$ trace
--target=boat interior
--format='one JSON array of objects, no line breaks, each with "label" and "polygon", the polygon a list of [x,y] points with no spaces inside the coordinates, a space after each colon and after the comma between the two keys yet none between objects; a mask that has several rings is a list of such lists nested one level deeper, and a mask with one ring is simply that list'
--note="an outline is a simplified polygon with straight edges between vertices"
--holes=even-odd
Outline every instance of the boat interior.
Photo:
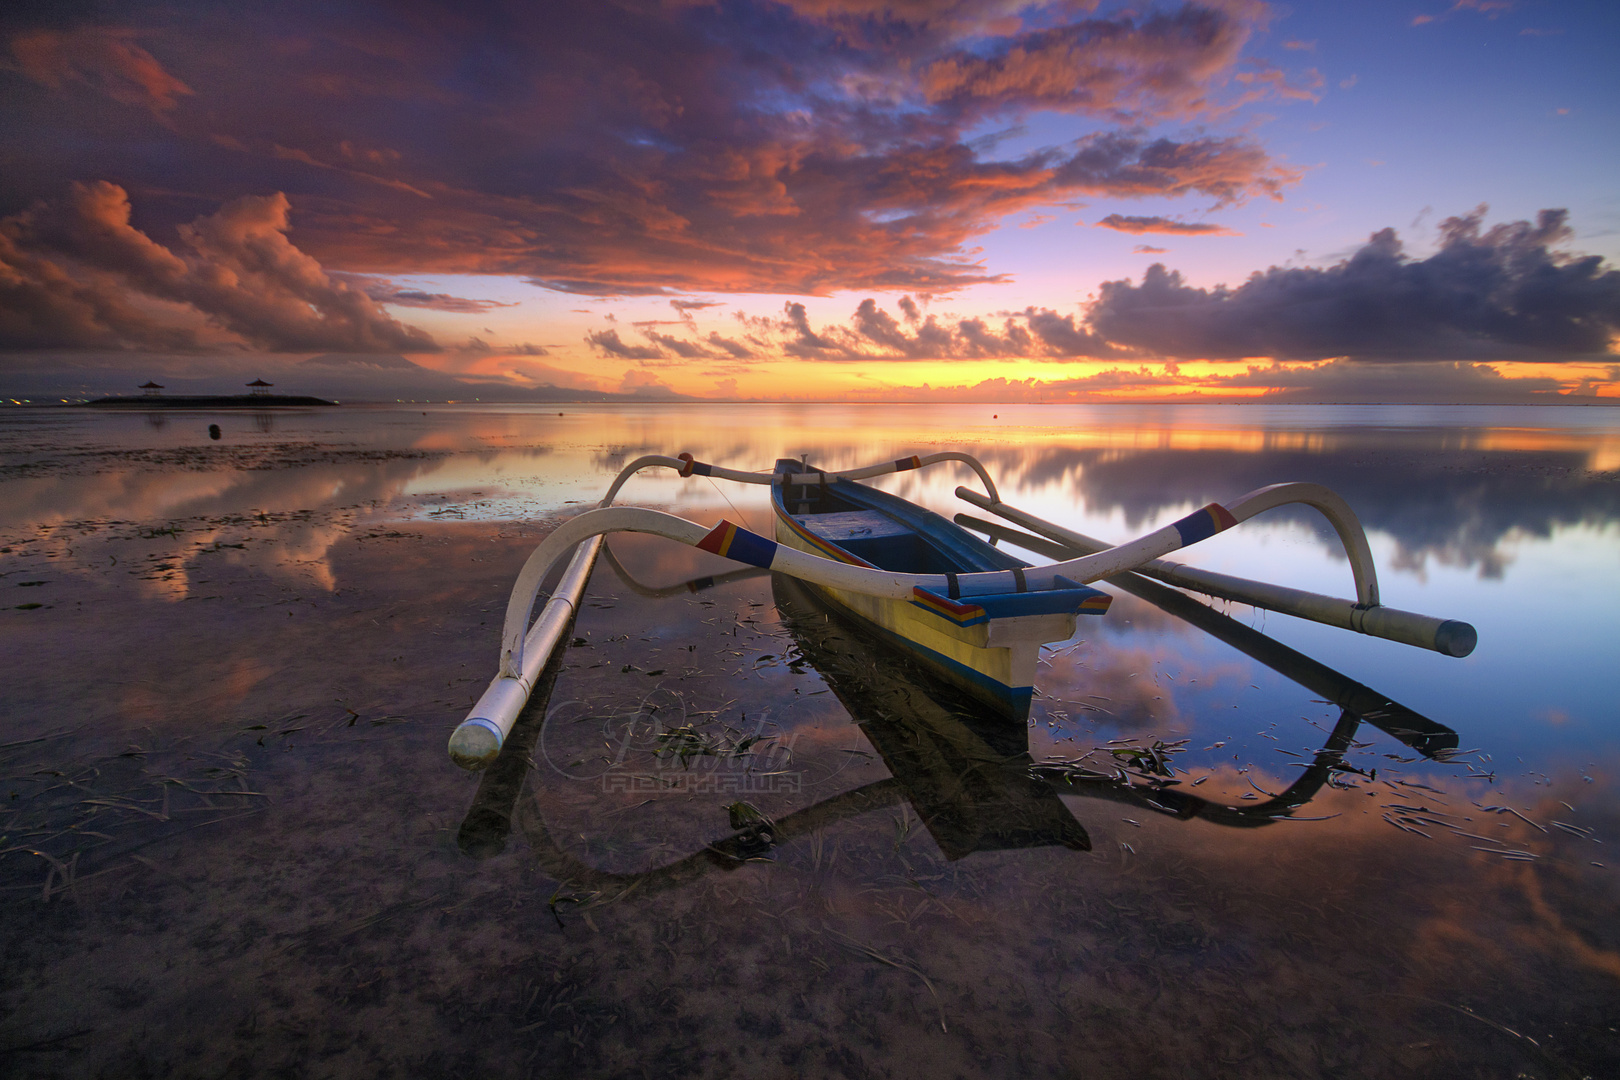
[{"label": "boat interior", "polygon": [[[964,533],[942,517],[888,493],[849,480],[822,484],[787,484],[780,481],[772,486],[775,511],[816,537],[839,548],[875,568],[908,573],[957,573],[1025,568],[1029,564]],[[777,462],[777,477],[806,469],[800,461],[784,459]]]}]

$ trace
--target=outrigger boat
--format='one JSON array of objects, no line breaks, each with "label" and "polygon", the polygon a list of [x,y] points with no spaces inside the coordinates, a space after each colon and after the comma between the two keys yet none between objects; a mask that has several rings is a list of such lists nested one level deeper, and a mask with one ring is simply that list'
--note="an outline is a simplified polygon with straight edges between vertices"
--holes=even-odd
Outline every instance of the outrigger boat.
[{"label": "outrigger boat", "polygon": [[[659,535],[738,562],[799,579],[834,607],[907,651],[1008,718],[1022,720],[1028,714],[1039,647],[1072,636],[1079,614],[1103,614],[1111,599],[1089,583],[1134,571],[1191,590],[1458,656],[1471,652],[1478,637],[1470,625],[1381,606],[1375,569],[1364,531],[1349,506],[1331,490],[1313,483],[1283,483],[1258,489],[1228,504],[1212,503],[1172,524],[1114,547],[1004,504],[984,467],[966,453],[946,452],[830,473],[801,461],[781,459],[770,473],[744,472],[696,461],[691,455],[639,457],[621,471],[598,506],[558,526],[530,555],[513,586],[505,618],[499,672],[450,740],[450,756],[465,768],[481,768],[494,761],[572,618],[606,535],[617,531]],[[1357,597],[1349,601],[1190,568],[1161,558],[1277,506],[1305,504],[1322,512],[1341,539],[1351,564]],[[702,476],[772,486],[775,541],[723,520],[711,528],[656,510],[611,505],[626,482],[642,468],[675,468],[683,477]],[[984,495],[959,486],[958,497],[1028,529],[1034,536],[959,515],[956,523],[858,481],[950,461],[968,465],[984,485]],[[964,524],[1032,551],[1062,553],[1060,562],[1033,567],[967,532]],[[538,619],[529,622],[543,582],[571,549],[575,554]]]}]

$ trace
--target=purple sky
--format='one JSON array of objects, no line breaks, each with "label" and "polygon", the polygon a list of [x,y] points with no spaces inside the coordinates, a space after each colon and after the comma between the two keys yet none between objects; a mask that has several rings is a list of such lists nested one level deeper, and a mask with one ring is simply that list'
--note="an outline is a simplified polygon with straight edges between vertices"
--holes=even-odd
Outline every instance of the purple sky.
[{"label": "purple sky", "polygon": [[1054,400],[1211,394],[1309,399],[1520,400],[1620,395],[1620,187],[1619,8],[1502,0],[1278,6],[1240,0],[1159,6],[856,0],[708,3],[672,1],[582,4],[8,4],[0,26],[0,393],[107,392],[154,374],[199,384],[270,371],[281,382],[340,370],[375,382],[377,396],[487,394],[539,386],[720,396]]}]

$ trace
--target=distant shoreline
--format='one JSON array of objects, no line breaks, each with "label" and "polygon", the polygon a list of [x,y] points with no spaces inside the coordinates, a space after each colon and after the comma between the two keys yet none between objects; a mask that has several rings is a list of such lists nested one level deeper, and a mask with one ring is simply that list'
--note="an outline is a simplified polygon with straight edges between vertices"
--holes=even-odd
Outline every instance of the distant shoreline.
[{"label": "distant shoreline", "polygon": [[338,402],[307,395],[251,395],[187,395],[140,397],[105,397],[85,402],[85,406],[110,408],[159,409],[255,409],[271,407],[296,407],[337,406]]}]

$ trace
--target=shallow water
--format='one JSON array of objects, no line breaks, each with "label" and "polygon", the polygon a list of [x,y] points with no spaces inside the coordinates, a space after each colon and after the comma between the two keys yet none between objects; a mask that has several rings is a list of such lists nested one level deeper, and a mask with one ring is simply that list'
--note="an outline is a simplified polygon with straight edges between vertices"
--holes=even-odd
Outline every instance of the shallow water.
[{"label": "shallow water", "polygon": [[[349,408],[260,414],[114,416],[83,409],[0,411],[0,632],[7,676],[0,688],[0,1063],[19,1075],[579,1075],[1596,1077],[1620,1074],[1616,655],[1620,634],[1620,412],[1604,409],[1293,407],[856,407],[824,406]],[[685,451],[734,468],[766,468],[780,455],[839,469],[948,447],[980,456],[1010,502],[1089,534],[1121,540],[1275,480],[1320,480],[1347,497],[1371,535],[1385,604],[1473,622],[1481,645],[1462,661],[1234,605],[1191,608],[1184,595],[1138,589],[1047,652],[1028,729],[996,724],[781,581],[660,540],[620,536],[594,574],[570,647],[497,768],[476,777],[449,764],[443,743],[492,674],[506,593],[527,551],[636,455]],[[1190,563],[1339,596],[1351,592],[1349,569],[1320,520],[1278,510],[1176,556]],[[663,473],[630,484],[621,500],[770,530],[764,491]],[[971,473],[942,465],[879,483],[950,516]]]}]

